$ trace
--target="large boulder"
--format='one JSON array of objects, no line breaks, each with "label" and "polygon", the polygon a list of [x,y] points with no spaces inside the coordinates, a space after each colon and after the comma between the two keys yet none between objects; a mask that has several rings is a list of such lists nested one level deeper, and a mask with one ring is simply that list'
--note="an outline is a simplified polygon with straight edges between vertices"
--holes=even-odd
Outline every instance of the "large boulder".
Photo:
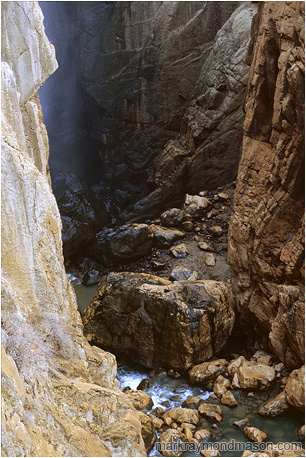
[{"label": "large boulder", "polygon": [[106,265],[113,264],[125,263],[142,258],[150,252],[153,246],[153,234],[151,228],[146,224],[138,224],[133,224],[122,226],[116,230],[106,229],[96,234],[95,240],[87,250],[91,258],[98,262]]},{"label": "large boulder", "polygon": [[305,407],[305,366],[303,366],[299,369],[293,371],[290,375],[287,383],[285,389],[286,399],[289,404],[299,409],[303,410]]},{"label": "large boulder", "polygon": [[194,281],[181,281],[172,283],[161,278],[147,274],[129,273],[112,273],[102,278],[97,293],[83,315],[84,329],[85,334],[90,342],[124,355],[134,361],[149,367],[155,367],[159,365],[181,371],[187,370],[192,366],[209,358],[223,347],[232,330],[234,319],[228,287],[222,283],[210,280]]},{"label": "large boulder", "polygon": [[262,364],[257,364],[253,362],[247,361],[239,367],[233,378],[232,385],[233,388],[252,389],[264,390],[269,387],[271,383],[275,378],[275,368]]}]

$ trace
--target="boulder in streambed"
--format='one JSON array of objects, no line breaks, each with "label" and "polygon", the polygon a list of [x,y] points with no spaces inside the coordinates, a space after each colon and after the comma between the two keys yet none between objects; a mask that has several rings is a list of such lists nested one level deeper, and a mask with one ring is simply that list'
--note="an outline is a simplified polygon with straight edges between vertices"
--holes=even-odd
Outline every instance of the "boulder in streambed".
[{"label": "boulder in streambed", "polygon": [[199,413],[195,409],[187,408],[173,408],[166,412],[163,417],[165,423],[167,423],[167,420],[170,419],[175,422],[178,423],[190,423],[196,425],[197,425],[200,419]]},{"label": "boulder in streambed", "polygon": [[141,412],[139,412],[139,419],[141,423],[141,432],[145,447],[147,453],[151,450],[157,437],[154,423],[151,417]]},{"label": "boulder in streambed", "polygon": [[232,385],[233,388],[251,389],[263,390],[269,387],[271,383],[275,378],[275,372],[274,368],[263,364],[257,364],[252,361],[245,361],[238,369],[233,378]]},{"label": "boulder in streambed", "polygon": [[153,234],[154,240],[154,244],[159,248],[165,248],[169,247],[175,242],[181,239],[185,236],[185,233],[177,229],[173,229],[167,228],[157,225],[151,224],[150,228]]},{"label": "boulder in streambed", "polygon": [[302,367],[291,372],[289,376],[288,381],[285,388],[286,399],[289,404],[301,410],[305,409],[305,366]]},{"label": "boulder in streambed", "polygon": [[161,434],[159,442],[160,442],[161,448],[161,452],[163,456],[174,457],[181,456],[183,452],[179,450],[179,446],[178,442],[184,440],[184,434],[178,430],[170,428]]},{"label": "boulder in streambed", "polygon": [[189,372],[189,379],[192,384],[201,383],[205,383],[209,382],[213,380],[220,374],[225,373],[226,367],[228,363],[225,359],[219,359],[211,361],[202,363],[194,366]]},{"label": "boulder in streambed", "polygon": [[125,392],[125,394],[129,399],[132,403],[134,408],[137,410],[145,410],[147,411],[152,409],[153,405],[153,401],[151,397],[144,391],[138,390],[129,390]]},{"label": "boulder in streambed", "polygon": [[243,428],[243,432],[246,437],[252,441],[257,442],[262,442],[266,440],[268,436],[266,433],[255,427],[249,426],[251,427],[245,427]]},{"label": "boulder in streambed", "polygon": [[220,406],[213,404],[203,403],[202,402],[198,408],[198,413],[199,411],[200,415],[210,420],[216,421],[219,422],[223,420],[222,410]]},{"label": "boulder in streambed", "polygon": [[180,225],[183,221],[183,211],[177,208],[172,208],[162,214],[160,218],[161,220],[161,224],[167,227],[176,227]]},{"label": "boulder in streambed", "polygon": [[153,246],[153,233],[148,224],[137,224],[135,223],[122,226],[116,230],[106,229],[96,234],[94,242],[88,247],[87,251],[92,259],[104,265],[125,263],[139,259],[149,254]]},{"label": "boulder in streambed", "polygon": [[126,273],[112,273],[102,278],[94,298],[83,314],[84,332],[89,342],[127,357],[131,360],[152,368],[160,366],[178,371],[186,371],[195,365],[210,358],[224,346],[232,330],[234,322],[234,313],[231,306],[229,290],[225,283],[209,280],[171,282],[156,276],[146,274]]},{"label": "boulder in streambed", "polygon": [[275,417],[276,416],[280,415],[286,411],[289,407],[288,403],[286,402],[286,398],[285,391],[283,391],[280,393],[274,398],[265,404],[260,408],[258,413],[263,416]]}]

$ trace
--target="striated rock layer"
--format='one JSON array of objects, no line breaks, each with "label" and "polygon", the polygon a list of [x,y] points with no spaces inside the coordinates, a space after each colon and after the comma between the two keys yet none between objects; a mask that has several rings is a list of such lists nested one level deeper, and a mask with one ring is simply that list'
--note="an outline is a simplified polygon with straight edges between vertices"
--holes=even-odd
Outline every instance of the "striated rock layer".
[{"label": "striated rock layer", "polygon": [[82,333],[82,327],[74,294],[65,274],[62,252],[60,216],[51,190],[48,169],[48,142],[37,92],[40,86],[57,67],[54,51],[44,32],[42,14],[37,2],[5,2],[2,6],[2,232],[2,320],[3,324],[2,379],[2,456],[141,456],[146,455],[138,414],[116,386],[116,364],[114,356],[88,344]]},{"label": "striated rock layer", "polygon": [[245,106],[246,114],[244,125],[243,153],[240,164],[233,211],[229,231],[229,260],[234,272],[233,286],[238,309],[244,321],[249,322],[253,336],[259,346],[269,346],[278,357],[290,368],[299,367],[304,359],[304,192],[303,188],[304,170],[304,34],[303,26],[304,12],[304,2],[269,2],[262,4],[253,35],[254,48]]}]

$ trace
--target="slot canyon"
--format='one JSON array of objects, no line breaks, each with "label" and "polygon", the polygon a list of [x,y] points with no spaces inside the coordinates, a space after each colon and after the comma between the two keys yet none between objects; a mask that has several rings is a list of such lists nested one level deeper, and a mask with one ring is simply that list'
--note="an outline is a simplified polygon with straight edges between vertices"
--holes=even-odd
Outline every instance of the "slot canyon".
[{"label": "slot canyon", "polygon": [[224,1],[6,1],[1,3],[2,96],[2,429],[2,457],[213,456],[304,456],[305,422],[304,149],[305,96],[304,1]]}]

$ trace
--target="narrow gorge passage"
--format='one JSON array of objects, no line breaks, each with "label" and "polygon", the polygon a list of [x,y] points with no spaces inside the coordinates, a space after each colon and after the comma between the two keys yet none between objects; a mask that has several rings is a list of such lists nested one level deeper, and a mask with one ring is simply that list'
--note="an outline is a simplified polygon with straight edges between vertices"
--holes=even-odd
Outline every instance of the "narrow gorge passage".
[{"label": "narrow gorge passage", "polygon": [[304,275],[304,2],[99,2],[10,2],[2,6],[2,268],[2,336],[3,456],[305,456]]}]

